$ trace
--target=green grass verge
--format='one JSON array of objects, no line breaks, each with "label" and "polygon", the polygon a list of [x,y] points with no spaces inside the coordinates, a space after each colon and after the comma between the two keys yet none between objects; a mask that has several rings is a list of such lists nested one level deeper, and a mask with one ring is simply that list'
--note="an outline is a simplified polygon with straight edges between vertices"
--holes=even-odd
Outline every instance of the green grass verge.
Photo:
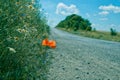
[{"label": "green grass verge", "polygon": [[99,31],[87,31],[79,30],[77,31],[67,30],[63,28],[58,28],[58,29],[66,31],[71,33],[74,34],[86,37],[98,39],[107,40],[111,41],[120,42],[120,33],[116,33],[118,34],[115,36],[113,36],[109,33],[111,32]]}]

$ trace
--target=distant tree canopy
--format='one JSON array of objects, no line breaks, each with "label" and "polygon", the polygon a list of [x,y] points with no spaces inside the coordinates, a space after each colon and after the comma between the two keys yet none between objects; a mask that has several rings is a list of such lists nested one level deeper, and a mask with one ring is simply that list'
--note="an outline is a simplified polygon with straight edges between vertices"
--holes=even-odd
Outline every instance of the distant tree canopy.
[{"label": "distant tree canopy", "polygon": [[85,19],[78,15],[74,14],[67,16],[64,21],[63,19],[56,27],[65,28],[66,29],[70,29],[76,31],[82,29],[80,30],[84,30],[91,31],[92,30],[91,23],[90,24],[89,20]]}]

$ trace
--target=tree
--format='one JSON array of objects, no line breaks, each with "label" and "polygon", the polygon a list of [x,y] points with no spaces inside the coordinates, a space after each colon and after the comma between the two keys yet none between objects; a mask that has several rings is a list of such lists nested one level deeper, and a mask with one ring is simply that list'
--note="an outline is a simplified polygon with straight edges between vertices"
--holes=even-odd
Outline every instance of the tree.
[{"label": "tree", "polygon": [[79,29],[83,30],[90,31],[92,30],[91,23],[90,24],[89,20],[85,19],[78,15],[74,14],[67,16],[64,20],[59,23],[56,27],[59,27],[67,29],[71,29],[75,31],[79,30]]},{"label": "tree", "polygon": [[110,28],[111,34],[112,36],[116,36],[117,34],[116,30],[112,28]]}]

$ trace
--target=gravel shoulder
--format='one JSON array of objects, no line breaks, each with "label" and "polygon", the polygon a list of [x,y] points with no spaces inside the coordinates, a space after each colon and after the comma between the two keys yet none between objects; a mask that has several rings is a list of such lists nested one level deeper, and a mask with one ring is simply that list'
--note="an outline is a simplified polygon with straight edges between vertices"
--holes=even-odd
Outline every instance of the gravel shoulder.
[{"label": "gravel shoulder", "polygon": [[120,80],[120,43],[116,42],[101,40],[88,38],[75,35],[59,30],[55,29],[52,29],[52,31],[51,38],[56,40],[57,42],[57,48],[55,49],[50,50],[51,54],[53,57],[51,61],[51,62],[48,74],[48,80]]}]

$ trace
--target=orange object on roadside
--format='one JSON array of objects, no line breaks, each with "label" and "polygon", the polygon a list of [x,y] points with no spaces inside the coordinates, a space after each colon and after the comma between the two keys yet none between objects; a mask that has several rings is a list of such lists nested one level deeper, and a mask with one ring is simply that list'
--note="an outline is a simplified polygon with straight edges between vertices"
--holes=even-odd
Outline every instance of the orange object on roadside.
[{"label": "orange object on roadside", "polygon": [[56,41],[52,40],[50,40],[49,43],[49,47],[54,48],[56,48]]},{"label": "orange object on roadside", "polygon": [[44,39],[42,42],[42,46],[49,46],[51,48],[56,48],[56,41],[52,40],[49,41],[48,39]]},{"label": "orange object on roadside", "polygon": [[42,42],[42,46],[49,46],[49,42],[48,39],[44,39]]}]

